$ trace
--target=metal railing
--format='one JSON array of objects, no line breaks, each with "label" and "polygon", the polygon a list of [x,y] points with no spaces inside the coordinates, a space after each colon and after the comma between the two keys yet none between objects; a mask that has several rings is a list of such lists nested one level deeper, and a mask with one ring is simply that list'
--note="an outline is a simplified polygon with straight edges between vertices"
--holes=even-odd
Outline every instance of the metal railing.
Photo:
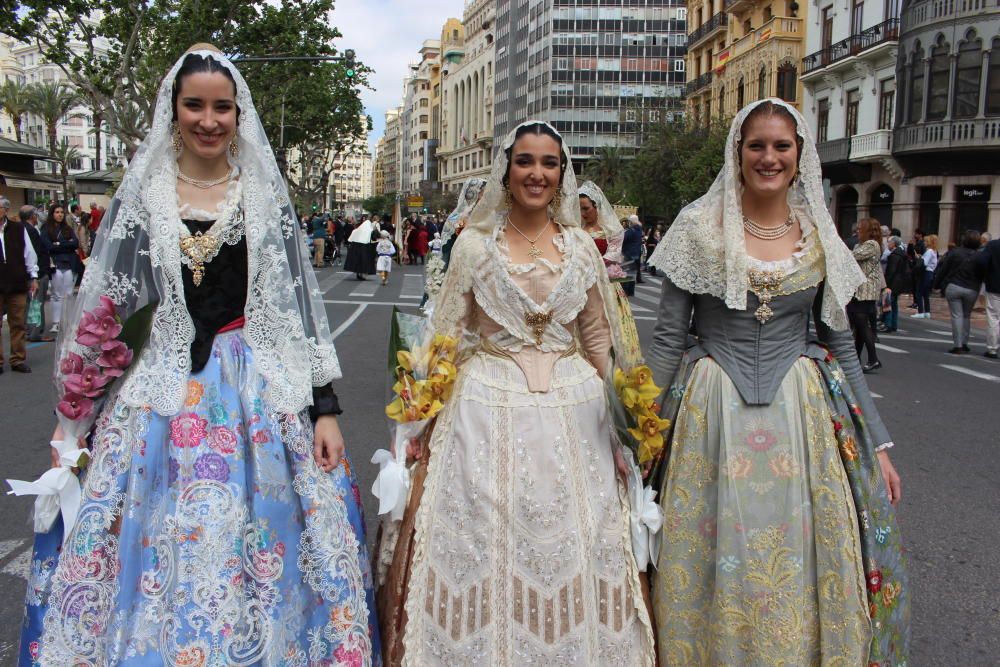
[{"label": "metal railing", "polygon": [[801,29],[802,19],[797,18],[776,16],[758,28],[753,30],[731,44],[724,50],[713,57],[713,67],[719,67],[771,40],[785,38],[800,39],[804,36]]},{"label": "metal railing", "polygon": [[850,56],[858,55],[866,50],[884,43],[898,40],[900,28],[900,19],[892,18],[811,54],[802,59],[802,70],[803,74],[825,67]]},{"label": "metal railing", "polygon": [[690,95],[710,85],[712,78],[712,72],[706,72],[694,80],[690,81],[686,84],[686,94]]},{"label": "metal railing", "polygon": [[1000,6],[999,0],[925,0],[921,2],[916,2],[907,7],[902,14],[908,32],[925,25],[948,19],[967,17],[974,17]]},{"label": "metal railing", "polygon": [[850,137],[822,142],[817,144],[817,151],[822,164],[848,162],[851,143]]},{"label": "metal railing", "polygon": [[726,26],[728,21],[728,14],[724,11],[715,14],[709,20],[689,34],[688,43],[689,47],[693,45],[700,40],[715,30]]}]

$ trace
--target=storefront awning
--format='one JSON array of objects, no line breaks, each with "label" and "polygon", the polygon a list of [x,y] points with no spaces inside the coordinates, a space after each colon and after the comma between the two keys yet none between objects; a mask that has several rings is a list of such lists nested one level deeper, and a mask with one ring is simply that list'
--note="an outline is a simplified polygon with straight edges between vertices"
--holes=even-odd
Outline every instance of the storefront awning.
[{"label": "storefront awning", "polygon": [[25,174],[13,172],[0,171],[0,181],[8,187],[27,189],[48,190],[54,188],[61,188],[61,181],[38,174]]}]

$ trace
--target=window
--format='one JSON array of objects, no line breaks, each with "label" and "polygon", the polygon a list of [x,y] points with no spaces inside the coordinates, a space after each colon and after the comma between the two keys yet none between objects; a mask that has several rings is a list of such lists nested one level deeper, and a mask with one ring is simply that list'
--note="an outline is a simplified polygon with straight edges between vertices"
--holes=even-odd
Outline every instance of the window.
[{"label": "window", "polygon": [[743,34],[745,35],[749,34],[753,30],[751,21],[752,20],[748,19],[744,21],[743,28]]},{"label": "window", "polygon": [[949,46],[942,36],[939,36],[937,43],[931,51],[930,66],[930,79],[928,88],[927,120],[939,120],[944,118],[948,111],[949,83],[950,69]]},{"label": "window", "polygon": [[676,59],[674,62],[674,72],[685,72],[685,61],[682,59]]},{"label": "window", "polygon": [[915,44],[915,50],[911,55],[909,67],[910,74],[909,85],[909,94],[906,120],[910,123],[916,123],[921,121],[923,117],[924,85],[924,72],[923,51],[920,47],[920,43],[918,40]]},{"label": "window", "polygon": [[860,101],[860,89],[847,90],[846,118],[845,131],[845,137],[849,138],[857,134],[858,130],[858,116]]},{"label": "window", "polygon": [[[851,35],[853,36],[860,35],[863,30],[863,15],[864,5],[863,0],[854,0],[852,5],[851,14]],[[853,43],[852,46],[856,46]]]},{"label": "window", "polygon": [[765,67],[761,67],[758,77],[758,82],[757,99],[763,99],[767,97],[766,75],[766,71]]},{"label": "window", "polygon": [[659,110],[649,110],[649,121],[654,123],[659,122],[660,118],[660,114]]},{"label": "window", "polygon": [[894,18],[899,18],[900,14],[900,0],[884,0],[884,17],[886,20]]},{"label": "window", "polygon": [[1000,115],[1000,37],[992,39],[992,49],[990,55],[987,86],[986,113],[990,115]]},{"label": "window", "polygon": [[788,102],[796,102],[797,74],[797,70],[794,64],[787,63],[779,66],[777,73],[777,96]]},{"label": "window", "polygon": [[[720,119],[725,117],[725,87],[720,88],[718,103],[718,114]],[[706,122],[708,122],[708,113],[706,113]]]},{"label": "window", "polygon": [[817,143],[827,142],[830,106],[829,99],[822,99],[818,101],[817,120]]},{"label": "window", "polygon": [[744,79],[741,77],[739,80],[737,87],[737,110],[743,109],[744,103]]},{"label": "window", "polygon": [[[824,50],[832,45],[833,21],[833,5],[823,8],[821,16],[821,45]],[[830,56],[824,54],[827,58]],[[823,63],[828,63],[828,60]]]},{"label": "window", "polygon": [[770,21],[773,16],[772,7],[769,5],[764,8],[763,13],[763,18],[764,22]]},{"label": "window", "polygon": [[982,64],[982,41],[976,38],[975,30],[970,30],[966,36],[966,40],[960,43],[956,66],[956,72],[953,111],[953,118],[970,118],[976,116],[979,110],[980,91]]},{"label": "window", "polygon": [[879,104],[879,111],[878,128],[883,130],[892,129],[893,122],[895,91],[895,78],[889,78],[880,81]]}]

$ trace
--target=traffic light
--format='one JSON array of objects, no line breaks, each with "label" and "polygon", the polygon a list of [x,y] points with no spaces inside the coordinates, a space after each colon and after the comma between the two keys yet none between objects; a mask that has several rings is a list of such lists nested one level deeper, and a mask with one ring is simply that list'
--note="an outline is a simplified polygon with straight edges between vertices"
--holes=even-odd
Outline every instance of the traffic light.
[{"label": "traffic light", "polygon": [[348,49],[344,51],[344,60],[346,68],[346,75],[348,79],[353,79],[356,74],[355,51],[352,49]]}]

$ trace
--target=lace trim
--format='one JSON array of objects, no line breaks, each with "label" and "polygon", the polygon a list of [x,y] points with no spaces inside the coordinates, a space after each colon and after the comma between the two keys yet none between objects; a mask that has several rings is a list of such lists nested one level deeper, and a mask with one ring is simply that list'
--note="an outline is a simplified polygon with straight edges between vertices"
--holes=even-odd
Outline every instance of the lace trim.
[{"label": "lace trim", "polygon": [[223,219],[227,211],[234,203],[238,203],[242,191],[239,176],[239,168],[235,167],[236,171],[233,178],[227,186],[224,196],[218,203],[214,211],[210,211],[195,207],[189,203],[180,201],[179,195],[177,200],[179,215],[182,220],[212,221]]},{"label": "lace trim", "polygon": [[[562,271],[562,263],[557,264],[543,257],[538,257],[534,262],[514,263],[509,256],[509,249],[504,232],[506,223],[499,228],[495,237],[497,246],[506,261],[509,272],[516,275],[529,273],[541,265],[553,273],[558,273]],[[552,237],[552,243],[563,256],[567,253],[562,231]]]},{"label": "lace trim", "polygon": [[812,233],[815,228],[810,222],[800,222],[802,230],[802,237],[796,243],[796,249],[790,257],[779,260],[761,260],[752,256],[748,255],[748,268],[763,271],[773,272],[780,271],[786,275],[790,275],[802,266],[804,257],[811,251],[816,239]]}]

